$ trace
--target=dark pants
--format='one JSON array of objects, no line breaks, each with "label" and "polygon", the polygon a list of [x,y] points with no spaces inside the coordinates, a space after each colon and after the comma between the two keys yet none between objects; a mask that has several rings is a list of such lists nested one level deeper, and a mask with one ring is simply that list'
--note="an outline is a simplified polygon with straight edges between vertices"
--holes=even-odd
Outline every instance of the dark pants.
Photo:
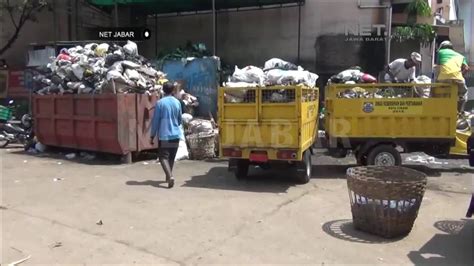
[{"label": "dark pants", "polygon": [[176,140],[171,140],[165,141],[161,140],[159,141],[158,156],[159,160],[164,172],[165,172],[166,178],[168,180],[173,177],[172,172],[174,164],[175,159],[179,145],[179,139],[174,139]]}]

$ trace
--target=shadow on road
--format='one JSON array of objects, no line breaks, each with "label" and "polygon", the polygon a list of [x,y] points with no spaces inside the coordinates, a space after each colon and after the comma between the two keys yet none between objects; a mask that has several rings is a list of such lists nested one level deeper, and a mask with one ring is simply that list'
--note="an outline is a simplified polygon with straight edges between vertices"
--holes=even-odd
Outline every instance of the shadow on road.
[{"label": "shadow on road", "polygon": [[185,181],[183,187],[191,187],[212,189],[231,190],[240,191],[278,193],[285,192],[291,187],[297,185],[293,179],[292,181],[291,171],[278,171],[277,169],[265,171],[258,169],[252,169],[253,167],[249,170],[249,177],[242,179],[235,178],[233,173],[228,171],[228,167],[213,167],[206,174],[202,175],[192,176],[190,180]]},{"label": "shadow on road", "polygon": [[[131,180],[126,182],[126,185],[135,186],[150,186],[160,188],[164,188],[168,189],[167,182],[165,181],[148,180],[144,181],[135,181]],[[167,185],[162,185],[165,184]]]},{"label": "shadow on road", "polygon": [[472,220],[464,219],[460,221],[440,221],[435,223],[434,227],[446,233],[442,234],[436,234],[424,245],[417,251],[412,251],[408,254],[408,258],[416,265],[473,265],[473,239],[474,221]]},{"label": "shadow on road", "polygon": [[343,219],[341,220],[336,220],[325,223],[322,227],[323,231],[329,235],[336,238],[347,241],[352,242],[358,243],[373,244],[378,244],[389,243],[397,241],[402,238],[387,239],[373,235],[357,230],[354,228],[352,220],[348,219]]}]

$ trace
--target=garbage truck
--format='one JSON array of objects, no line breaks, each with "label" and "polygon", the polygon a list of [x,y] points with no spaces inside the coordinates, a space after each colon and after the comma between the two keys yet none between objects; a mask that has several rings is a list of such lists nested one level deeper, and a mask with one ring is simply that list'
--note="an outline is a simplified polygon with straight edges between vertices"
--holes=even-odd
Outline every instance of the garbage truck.
[{"label": "garbage truck", "polygon": [[274,86],[258,88],[254,87],[234,88],[220,88],[218,93],[220,156],[229,159],[229,169],[234,171],[236,178],[242,178],[248,175],[249,165],[259,165],[266,169],[275,163],[282,162],[294,168],[296,180],[301,183],[309,182],[312,172],[312,164],[311,157],[313,145],[317,138],[319,95],[319,88],[310,88],[303,85],[293,86]]},{"label": "garbage truck", "polygon": [[[326,109],[324,131],[320,136],[320,142],[326,146],[330,154],[336,157],[345,157],[351,150],[360,165],[400,165],[402,161],[400,153],[405,152],[423,152],[436,158],[447,158],[451,156],[467,156],[466,149],[466,143],[471,133],[469,129],[457,130],[456,126],[458,118],[457,107],[457,87],[450,84],[411,84],[407,83],[387,84],[331,84],[326,87],[326,97],[325,101]],[[421,97],[416,94],[416,89],[429,89],[428,97]]]}]

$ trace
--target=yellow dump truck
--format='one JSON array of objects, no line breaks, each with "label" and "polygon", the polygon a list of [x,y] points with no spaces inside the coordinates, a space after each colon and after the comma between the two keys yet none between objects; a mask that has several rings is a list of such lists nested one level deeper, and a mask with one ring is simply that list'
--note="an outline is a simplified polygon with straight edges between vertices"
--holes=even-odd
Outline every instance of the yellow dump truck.
[{"label": "yellow dump truck", "polygon": [[[344,157],[350,150],[354,151],[358,164],[365,165],[401,165],[401,160],[400,152],[424,152],[435,157],[447,157],[451,155],[467,155],[466,142],[470,133],[456,132],[457,112],[457,88],[449,84],[356,84],[334,84],[326,87],[326,100],[325,135],[324,140],[331,154]],[[416,96],[415,91],[421,87],[430,89],[430,97],[426,98]],[[393,97],[381,96],[389,92],[393,95],[399,93],[406,95],[402,97]]]},{"label": "yellow dump truck", "polygon": [[312,147],[317,137],[318,122],[319,92],[318,88],[310,88],[298,85],[299,86],[276,86],[261,88],[220,88],[218,101],[219,111],[220,153],[223,158],[229,158],[229,168],[234,170],[237,178],[245,177],[248,173],[249,165],[253,164],[265,166],[270,166],[273,162],[282,161],[295,166],[297,180],[302,183],[307,183],[311,176],[311,159]]}]

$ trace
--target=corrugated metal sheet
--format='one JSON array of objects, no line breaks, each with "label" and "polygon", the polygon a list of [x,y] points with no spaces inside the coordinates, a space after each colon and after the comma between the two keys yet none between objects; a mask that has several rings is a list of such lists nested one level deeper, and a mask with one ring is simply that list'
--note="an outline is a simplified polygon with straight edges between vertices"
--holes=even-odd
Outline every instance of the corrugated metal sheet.
[{"label": "corrugated metal sheet", "polygon": [[181,60],[165,61],[162,70],[167,74],[167,78],[172,81],[184,81],[184,89],[189,93],[199,98],[199,106],[197,112],[197,116],[208,116],[209,112],[213,114],[214,118],[216,118],[217,110],[217,89],[219,84],[218,73],[220,62],[218,58],[214,57],[210,57],[206,58],[200,58],[189,61],[185,59]]}]

